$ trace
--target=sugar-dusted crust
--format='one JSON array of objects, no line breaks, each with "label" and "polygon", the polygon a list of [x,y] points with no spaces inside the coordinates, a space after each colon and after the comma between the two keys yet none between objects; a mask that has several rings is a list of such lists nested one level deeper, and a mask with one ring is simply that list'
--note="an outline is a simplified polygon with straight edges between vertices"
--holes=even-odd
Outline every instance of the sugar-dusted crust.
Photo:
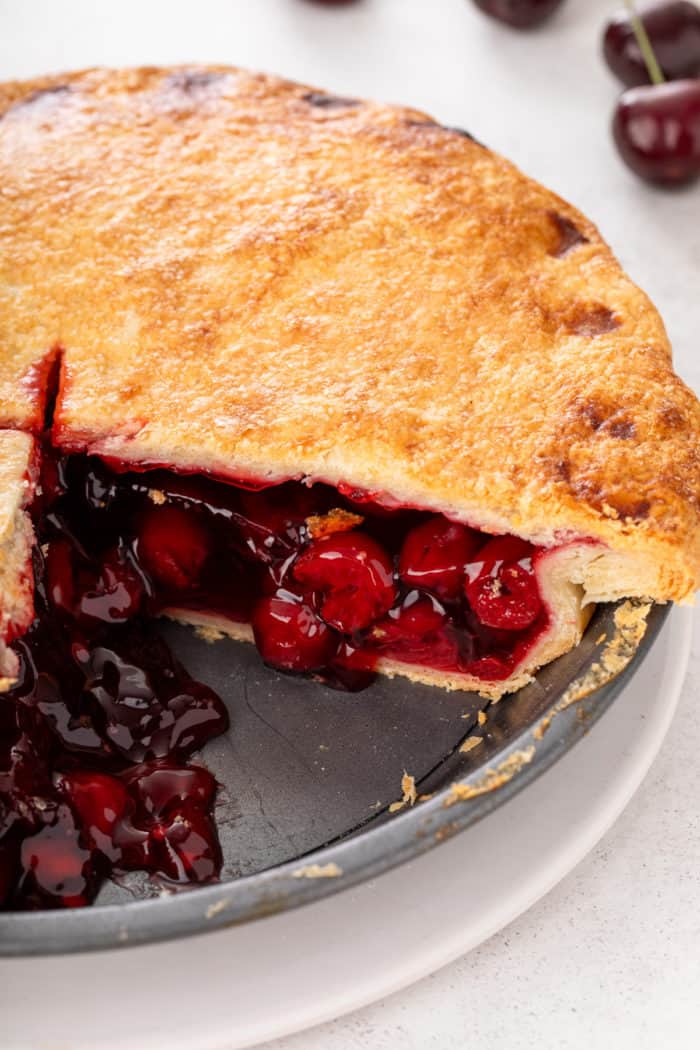
[{"label": "sugar-dusted crust", "polygon": [[33,577],[31,565],[31,551],[33,540],[33,532],[29,516],[25,509],[33,496],[36,464],[34,440],[29,434],[0,429],[0,692],[8,687],[17,669],[16,655],[5,646],[7,641],[24,632],[33,618]]},{"label": "sugar-dusted crust", "polygon": [[[576,210],[477,143],[413,110],[336,98],[297,84],[222,67],[83,72],[0,86],[0,423],[35,431],[41,426],[52,354],[62,358],[53,437],[59,444],[139,464],[159,463],[240,478],[327,480],[445,513],[491,532],[512,532],[544,545],[578,551],[560,585],[576,596],[576,621],[583,603],[632,596],[690,601],[700,574],[700,404],[673,372],[664,324],[645,295],[629,281],[594,227]],[[543,640],[538,663],[575,643],[581,625],[564,630],[558,617],[556,637]]]},{"label": "sugar-dusted crust", "polygon": [[41,366],[53,348],[64,348],[56,436],[62,443],[135,462],[154,461],[241,476],[319,478],[390,493],[401,501],[434,507],[493,531],[511,531],[551,545],[563,535],[595,537],[625,557],[585,586],[597,596],[646,593],[655,598],[685,600],[695,591],[699,576],[700,410],[697,400],[673,373],[666,334],[657,312],[623,272],[593,226],[583,216],[490,151],[412,110],[333,98],[296,84],[226,68],[86,72],[0,86],[0,399],[7,424],[32,427],[40,414]]}]

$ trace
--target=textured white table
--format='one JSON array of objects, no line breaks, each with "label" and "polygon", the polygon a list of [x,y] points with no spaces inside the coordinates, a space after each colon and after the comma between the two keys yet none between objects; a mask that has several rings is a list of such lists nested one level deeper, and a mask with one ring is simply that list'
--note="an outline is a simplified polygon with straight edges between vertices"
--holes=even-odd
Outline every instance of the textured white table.
[{"label": "textured white table", "polygon": [[[230,62],[281,73],[340,92],[411,103],[447,123],[464,127],[592,215],[634,278],[652,295],[666,319],[680,374],[700,390],[700,188],[668,195],[645,187],[620,165],[610,144],[607,127],[617,88],[597,56],[600,26],[616,0],[570,0],[553,23],[533,36],[510,33],[482,19],[467,0],[360,0],[344,9],[298,0],[129,0],[111,3],[88,0],[0,0],[0,78],[23,76],[84,65],[152,63],[199,60]],[[267,1050],[444,1050],[555,1047],[559,1050],[659,1050],[695,1050],[700,1043],[700,711],[700,624],[696,624],[694,652],[681,706],[659,758],[633,802],[591,856],[538,905],[475,952],[413,988],[333,1024],[268,1045]]]}]

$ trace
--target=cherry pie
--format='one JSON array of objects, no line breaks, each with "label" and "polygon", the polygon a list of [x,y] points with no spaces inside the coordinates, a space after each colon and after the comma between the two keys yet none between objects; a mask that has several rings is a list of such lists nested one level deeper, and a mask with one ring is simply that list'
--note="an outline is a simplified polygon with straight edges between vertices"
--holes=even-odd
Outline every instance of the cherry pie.
[{"label": "cherry pie", "polygon": [[221,859],[211,814],[215,783],[189,756],[228,724],[222,701],[181,667],[146,623],[163,614],[254,641],[265,663],[353,691],[383,672],[498,698],[578,642],[593,603],[631,596],[690,602],[700,569],[700,404],[674,374],[663,323],[586,218],[469,137],[415,111],[336,97],[280,80],[225,67],[86,72],[0,86],[0,672],[0,898],[13,907],[86,904],[107,872],[143,867],[174,883],[215,878]]}]

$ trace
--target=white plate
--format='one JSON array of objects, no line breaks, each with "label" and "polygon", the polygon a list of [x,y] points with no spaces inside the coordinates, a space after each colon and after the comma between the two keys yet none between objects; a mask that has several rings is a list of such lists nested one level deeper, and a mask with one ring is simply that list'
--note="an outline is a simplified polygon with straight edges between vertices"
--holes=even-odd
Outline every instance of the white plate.
[{"label": "white plate", "polygon": [[334,1018],[400,989],[453,960],[499,930],[534,903],[579,862],[617,818],[644,777],[664,737],[676,706],[689,657],[692,616],[687,610],[674,610],[642,668],[588,736],[529,788],[473,828],[435,850],[371,882],[302,909],[237,928],[173,943],[61,958],[7,960],[0,963],[0,1006],[4,1050],[102,1050],[236,1050]]}]

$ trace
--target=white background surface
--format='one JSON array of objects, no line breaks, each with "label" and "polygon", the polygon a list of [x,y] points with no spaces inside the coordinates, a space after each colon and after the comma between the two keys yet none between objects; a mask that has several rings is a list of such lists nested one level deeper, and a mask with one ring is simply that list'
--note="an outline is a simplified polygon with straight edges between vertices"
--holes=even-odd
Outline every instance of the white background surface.
[{"label": "white background surface", "polygon": [[[341,9],[300,0],[118,0],[0,0],[0,77],[24,76],[82,65],[203,60],[231,62],[280,73],[342,93],[400,101],[428,111],[445,123],[463,126],[590,214],[634,278],[651,294],[664,315],[675,348],[677,369],[696,389],[700,388],[700,188],[667,194],[644,186],[619,163],[609,142],[608,123],[617,88],[598,58],[600,27],[616,0],[568,0],[559,16],[536,34],[522,36],[485,21],[466,0],[360,0]],[[564,1050],[695,1048],[700,1044],[700,742],[700,628],[696,624],[694,652],[680,709],[659,758],[631,805],[593,853],[544,900],[469,956],[409,990],[333,1024],[271,1044],[268,1050],[425,1050],[557,1048]]]}]

